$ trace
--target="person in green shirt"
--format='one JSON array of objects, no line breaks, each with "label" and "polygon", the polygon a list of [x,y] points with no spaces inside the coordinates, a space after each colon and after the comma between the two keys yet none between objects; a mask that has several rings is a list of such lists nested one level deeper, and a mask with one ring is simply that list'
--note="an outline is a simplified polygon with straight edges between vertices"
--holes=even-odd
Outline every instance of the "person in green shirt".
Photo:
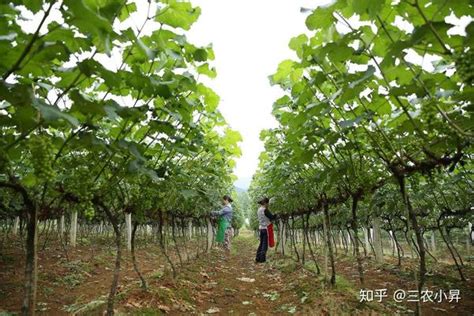
[{"label": "person in green shirt", "polygon": [[232,198],[228,195],[224,195],[223,200],[223,208],[219,211],[215,211],[211,212],[211,216],[219,216],[219,220],[218,230],[216,236],[216,241],[221,244],[225,247],[223,248],[230,252],[231,243],[231,239],[233,235],[233,229],[231,223],[233,215],[233,212],[231,203],[233,202]]}]

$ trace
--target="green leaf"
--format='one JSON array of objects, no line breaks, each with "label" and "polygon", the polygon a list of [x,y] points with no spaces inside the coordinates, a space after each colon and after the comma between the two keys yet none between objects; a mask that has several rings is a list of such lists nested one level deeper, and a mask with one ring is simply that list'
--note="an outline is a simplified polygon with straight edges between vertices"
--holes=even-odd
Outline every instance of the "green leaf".
[{"label": "green leaf", "polygon": [[136,4],[137,3],[129,3],[124,5],[120,12],[119,19],[122,22],[126,20],[129,16],[132,13],[137,11]]},{"label": "green leaf", "polygon": [[72,113],[80,113],[84,115],[84,117],[91,115],[98,117],[103,117],[106,113],[104,107],[93,99],[77,90],[72,90],[69,95],[73,103],[71,110]]},{"label": "green leaf", "polygon": [[20,131],[24,132],[32,128],[39,123],[38,118],[38,113],[36,109],[34,107],[30,106],[20,106],[15,108],[15,112],[12,116],[12,121],[14,122],[10,122],[8,123],[13,123],[19,127]]},{"label": "green leaf", "polygon": [[426,91],[417,83],[411,83],[413,84],[396,87],[395,87],[390,90],[390,93],[395,96],[408,96],[412,94],[416,94],[418,97],[422,97],[426,95]]},{"label": "green leaf", "polygon": [[15,106],[24,105],[31,105],[34,98],[33,92],[30,86],[26,85],[18,84],[9,84],[2,80],[0,83],[0,101],[4,100]]},{"label": "green leaf", "polygon": [[271,78],[272,79],[272,83],[276,84],[279,83],[285,79],[292,73],[295,62],[291,60],[285,60],[279,63],[277,71]]},{"label": "green leaf", "polygon": [[34,174],[35,173],[28,173],[22,180],[23,184],[28,187],[33,187],[37,184],[38,180]]},{"label": "green leaf", "polygon": [[331,7],[320,7],[316,9],[307,17],[306,21],[306,25],[310,31],[311,30],[324,29],[328,27],[333,24],[335,20],[333,16],[333,8]]},{"label": "green leaf", "polygon": [[217,108],[218,105],[220,101],[220,97],[211,89],[200,83],[197,87],[197,91],[203,98],[206,109],[206,111],[210,112],[214,112]]},{"label": "green leaf", "polygon": [[345,88],[340,91],[342,92],[339,98],[339,103],[343,104],[348,102],[348,101],[352,100],[359,95],[359,90],[361,89],[356,89],[348,87]]},{"label": "green leaf", "polygon": [[467,35],[465,38],[464,42],[464,46],[469,47],[472,49],[474,48],[474,22],[472,22],[467,25],[466,30],[465,29]]},{"label": "green leaf", "polygon": [[136,41],[140,48],[141,48],[148,58],[148,59],[153,60],[155,57],[155,52],[146,45],[143,42],[140,38],[136,38]]},{"label": "green leaf", "polygon": [[326,56],[334,63],[339,62],[343,62],[347,60],[354,54],[354,50],[352,47],[348,47],[345,43],[338,43],[332,42],[334,43],[328,43],[320,52],[320,56]]},{"label": "green leaf", "polygon": [[175,134],[176,132],[176,130],[174,126],[170,123],[166,121],[154,120],[149,123],[149,125],[153,132],[161,132],[166,134],[170,136]]},{"label": "green leaf", "polygon": [[33,12],[34,13],[36,13],[40,11],[42,7],[43,4],[43,0],[24,0],[22,1],[26,8],[27,8]]},{"label": "green leaf", "polygon": [[210,78],[215,78],[217,75],[215,68],[210,68],[209,64],[208,63],[204,63],[206,64],[203,64],[198,67],[197,68],[198,73],[201,74],[208,76]]},{"label": "green leaf", "polygon": [[181,28],[185,30],[189,30],[193,23],[196,22],[200,15],[201,11],[200,7],[192,7],[191,3],[187,2],[180,2],[176,0],[169,0],[164,8],[162,8],[157,12],[156,21],[177,28]]},{"label": "green leaf", "polygon": [[329,103],[325,102],[321,102],[317,103],[312,103],[307,106],[306,109],[310,115],[316,116],[317,115],[321,113],[325,114],[331,107]]},{"label": "green leaf", "polygon": [[374,67],[371,65],[369,65],[366,71],[361,74],[360,78],[351,82],[348,86],[352,88],[363,83],[369,79],[374,75],[375,71],[375,67]]},{"label": "green leaf", "polygon": [[300,58],[302,57],[303,53],[303,46],[308,43],[308,39],[307,35],[303,34],[300,34],[300,35],[291,39],[289,43],[289,48],[295,51]]},{"label": "green leaf", "polygon": [[198,49],[194,51],[193,56],[194,60],[197,61],[206,61],[208,58],[207,51],[204,49]]},{"label": "green leaf", "polygon": [[77,26],[80,32],[86,35],[92,34],[96,38],[99,51],[109,54],[111,49],[110,36],[113,31],[112,24],[104,17],[97,12],[93,11],[84,0],[64,0],[64,4],[68,7],[66,19],[70,24]]},{"label": "green leaf", "polygon": [[292,38],[289,43],[289,47],[293,50],[296,51],[301,48],[301,46],[307,43],[308,39],[307,35],[305,34],[300,34],[299,36],[295,37]]},{"label": "green leaf", "polygon": [[55,106],[47,104],[43,101],[39,99],[34,99],[33,103],[32,105],[37,108],[46,122],[52,122],[60,120],[64,120],[68,122],[75,127],[79,125],[79,121],[73,116],[62,111]]},{"label": "green leaf", "polygon": [[377,114],[382,115],[387,115],[391,114],[391,106],[389,102],[384,98],[381,98],[379,102],[374,101],[374,100],[370,103],[369,108],[370,109],[374,110]]},{"label": "green leaf", "polygon": [[385,4],[385,0],[352,0],[352,7],[355,13],[360,15],[363,17],[368,17],[373,18],[383,9]]}]

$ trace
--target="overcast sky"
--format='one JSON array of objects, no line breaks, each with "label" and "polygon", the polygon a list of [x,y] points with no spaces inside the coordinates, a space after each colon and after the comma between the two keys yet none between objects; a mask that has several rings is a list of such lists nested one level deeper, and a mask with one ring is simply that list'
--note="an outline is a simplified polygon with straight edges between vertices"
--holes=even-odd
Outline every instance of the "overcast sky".
[{"label": "overcast sky", "polygon": [[187,36],[192,43],[202,45],[213,44],[216,57],[217,78],[206,82],[210,86],[221,96],[221,102],[219,108],[232,128],[239,131],[243,138],[241,148],[243,153],[234,171],[238,178],[236,185],[246,189],[258,164],[258,157],[264,146],[259,139],[259,134],[262,129],[276,126],[276,122],[271,114],[272,104],[282,94],[278,88],[270,86],[268,76],[274,73],[280,61],[296,57],[288,47],[288,43],[291,38],[305,32],[305,14],[299,12],[301,7],[314,8],[319,4],[328,4],[331,0],[310,1],[306,0],[193,0],[192,3],[201,7],[202,11],[200,18],[193,26]]}]

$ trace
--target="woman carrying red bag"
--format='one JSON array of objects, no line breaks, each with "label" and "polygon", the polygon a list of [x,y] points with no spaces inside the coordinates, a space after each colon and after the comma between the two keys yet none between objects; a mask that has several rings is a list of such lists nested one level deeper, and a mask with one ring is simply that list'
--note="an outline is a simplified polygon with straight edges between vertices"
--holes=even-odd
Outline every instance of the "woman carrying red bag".
[{"label": "woman carrying red bag", "polygon": [[269,199],[265,197],[261,199],[258,203],[260,206],[257,212],[257,216],[259,224],[259,231],[260,241],[259,246],[257,250],[256,257],[256,263],[261,263],[266,262],[266,254],[270,241],[270,247],[274,247],[273,230],[273,225],[271,221],[277,218],[268,210]]}]

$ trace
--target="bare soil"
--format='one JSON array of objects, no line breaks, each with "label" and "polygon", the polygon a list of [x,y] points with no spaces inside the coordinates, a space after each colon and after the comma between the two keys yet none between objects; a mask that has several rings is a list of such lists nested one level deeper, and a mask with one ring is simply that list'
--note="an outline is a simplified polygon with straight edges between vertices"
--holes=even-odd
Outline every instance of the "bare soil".
[{"label": "bare soil", "polygon": [[[175,280],[164,257],[156,243],[139,243],[137,250],[137,259],[148,284],[148,290],[142,289],[133,267],[129,253],[124,249],[119,291],[116,306],[117,314],[144,315],[186,315],[190,314],[243,315],[375,315],[412,314],[416,305],[405,301],[398,303],[393,300],[393,292],[399,288],[407,291],[416,289],[413,271],[417,271],[417,262],[404,258],[402,267],[396,267],[396,259],[388,258],[381,266],[369,258],[364,261],[365,279],[365,290],[387,289],[388,296],[380,302],[361,303],[359,282],[356,263],[353,257],[339,249],[336,268],[337,274],[336,287],[325,283],[324,272],[319,276],[315,272],[315,266],[307,256],[305,266],[270,249],[267,263],[259,264],[254,263],[255,252],[258,242],[252,234],[243,232],[234,242],[230,254],[221,249],[214,249],[209,253],[201,252],[198,258],[185,261],[187,252],[194,258],[199,247],[196,243],[186,251],[180,246],[184,263],[180,265],[174,247],[170,247],[169,251],[178,269],[178,275]],[[83,243],[75,249],[68,250],[68,261],[61,246],[52,244],[39,252],[38,265],[39,272],[37,308],[39,314],[52,315],[67,315],[71,314],[102,315],[112,278],[115,252],[112,242],[108,240],[91,244]],[[432,291],[459,289],[461,298],[460,302],[422,303],[423,315],[472,315],[474,308],[474,288],[472,263],[466,263],[465,271],[468,281],[461,282],[454,267],[444,263],[429,263],[431,268],[426,287]],[[12,240],[4,245],[0,257],[0,312],[19,313],[21,304],[23,288],[24,253],[20,240]],[[318,256],[318,261],[323,271],[324,257]]]}]

